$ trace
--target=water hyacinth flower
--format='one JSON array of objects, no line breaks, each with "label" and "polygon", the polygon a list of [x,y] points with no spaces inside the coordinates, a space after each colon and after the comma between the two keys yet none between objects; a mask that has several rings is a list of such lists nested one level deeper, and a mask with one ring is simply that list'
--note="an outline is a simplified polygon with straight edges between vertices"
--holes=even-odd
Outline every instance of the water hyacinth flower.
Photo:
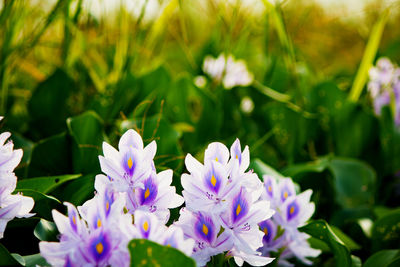
[{"label": "water hyacinth flower", "polygon": [[396,66],[387,58],[380,58],[377,62],[376,66],[371,68],[369,71],[369,76],[370,80],[368,84],[368,90],[373,101],[374,109],[375,114],[379,116],[381,115],[382,108],[385,106],[390,106],[393,116],[395,124],[399,126],[400,124],[400,69]]},{"label": "water hyacinth flower", "polygon": [[204,266],[209,261],[211,256],[219,254],[232,248],[233,244],[233,240],[230,235],[225,232],[219,234],[221,226],[218,219],[211,214],[203,212],[194,213],[183,207],[180,211],[180,215],[179,220],[174,224],[181,227],[186,237],[192,238],[195,242],[192,256],[196,261],[198,266]]},{"label": "water hyacinth flower", "polygon": [[0,238],[3,238],[5,229],[8,222],[16,217],[19,218],[25,218],[33,216],[34,214],[29,213],[32,209],[34,205],[34,200],[30,197],[23,196],[22,194],[12,194],[16,188],[17,180],[14,170],[20,162],[23,154],[22,149],[14,150],[12,141],[6,141],[12,134],[8,132],[0,133]]},{"label": "water hyacinth flower", "polygon": [[156,150],[156,145],[155,140],[144,148],[141,136],[135,130],[128,130],[121,138],[119,142],[119,152],[104,141],[103,145],[104,157],[99,157],[102,170],[108,176],[100,175],[96,176],[95,186],[96,190],[100,187],[109,187],[111,191],[117,194],[126,194],[126,207],[129,213],[133,214],[138,209],[155,213],[164,224],[168,221],[170,213],[168,209],[179,207],[184,201],[182,197],[177,194],[175,187],[171,186],[173,173],[172,170],[166,170],[157,174],[153,160]]},{"label": "water hyacinth flower", "polygon": [[263,190],[263,185],[256,174],[251,171],[246,171],[250,162],[249,148],[246,146],[242,152],[240,142],[237,138],[229,150],[226,146],[221,143],[216,142],[209,144],[204,154],[204,165],[188,154],[185,160],[186,167],[190,174],[182,174],[181,182],[184,189],[182,193],[185,199],[186,207],[182,209],[177,224],[183,229],[185,236],[192,238],[196,241],[193,256],[199,266],[203,266],[209,261],[211,256],[226,252],[228,257],[234,257],[237,264],[242,265],[244,261],[256,266],[264,265],[272,261],[272,258],[262,256],[257,249],[263,245],[262,241],[264,234],[259,228],[258,224],[271,217],[274,212],[270,207],[269,201],[258,201]]},{"label": "water hyacinth flower", "polygon": [[207,74],[214,80],[217,82],[221,82],[226,89],[230,89],[236,86],[247,86],[252,83],[254,78],[252,73],[248,71],[246,64],[244,60],[237,60],[231,55],[226,56],[226,55],[222,53],[216,59],[211,56],[207,56],[204,60],[203,67],[203,71]]},{"label": "water hyacinth flower", "polygon": [[262,247],[258,249],[264,256],[269,256],[274,254],[280,252],[279,265],[286,266],[292,266],[287,260],[293,257],[297,258],[305,264],[309,264],[313,263],[306,257],[315,257],[319,255],[320,251],[310,247],[307,241],[309,237],[307,234],[299,232],[297,228],[304,225],[311,217],[315,210],[315,205],[310,200],[312,194],[312,190],[307,190],[297,195],[293,181],[289,178],[279,178],[279,180],[273,176],[269,175],[263,175],[264,185],[264,190],[262,194],[261,199],[270,201],[272,208],[276,211],[271,220],[262,221],[259,225],[264,234]]},{"label": "water hyacinth flower", "polygon": [[[93,198],[77,209],[71,203],[64,203],[68,208],[68,217],[63,215],[57,211],[53,210],[53,218],[60,233],[60,238],[59,242],[39,242],[40,254],[53,266],[129,266],[130,258],[127,245],[132,236],[123,235],[121,229],[123,227],[127,228],[132,227],[130,215],[123,212],[124,203],[120,200],[110,201],[106,191],[104,191]],[[122,224],[127,222],[127,226]]]}]

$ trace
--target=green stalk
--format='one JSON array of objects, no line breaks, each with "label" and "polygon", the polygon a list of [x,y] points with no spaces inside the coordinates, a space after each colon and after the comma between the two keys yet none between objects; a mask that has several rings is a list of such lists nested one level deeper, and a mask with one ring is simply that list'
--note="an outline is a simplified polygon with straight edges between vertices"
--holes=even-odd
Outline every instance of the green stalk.
[{"label": "green stalk", "polygon": [[348,97],[350,101],[356,102],[359,98],[366,83],[368,78],[368,72],[372,65],[377,52],[385,25],[389,16],[389,9],[386,9],[380,16],[378,20],[374,25],[371,31],[367,45],[362,59],[350,92]]}]

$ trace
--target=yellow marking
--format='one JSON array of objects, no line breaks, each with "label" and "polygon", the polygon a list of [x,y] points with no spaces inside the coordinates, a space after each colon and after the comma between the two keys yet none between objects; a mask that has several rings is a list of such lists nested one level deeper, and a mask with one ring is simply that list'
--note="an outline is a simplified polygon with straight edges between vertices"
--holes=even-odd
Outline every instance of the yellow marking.
[{"label": "yellow marking", "polygon": [[264,234],[267,235],[268,235],[268,229],[266,226],[263,230]]},{"label": "yellow marking", "polygon": [[202,229],[202,230],[205,235],[208,235],[208,228],[204,223]]},{"label": "yellow marking", "polygon": [[150,193],[149,189],[147,188],[145,192],[144,197],[146,199],[149,197]]},{"label": "yellow marking", "polygon": [[76,220],[75,216],[72,216],[72,220],[74,225],[76,225]]},{"label": "yellow marking", "polygon": [[238,159],[238,155],[236,155],[236,159]]},{"label": "yellow marking", "polygon": [[218,163],[218,157],[217,157],[215,159]]},{"label": "yellow marking", "polygon": [[272,187],[270,186],[268,186],[268,192],[272,192]]},{"label": "yellow marking", "polygon": [[131,157],[130,157],[127,162],[129,169],[131,169],[133,165],[133,162]]},{"label": "yellow marking", "polygon": [[291,215],[292,214],[293,214],[295,210],[294,206],[292,206],[289,211]]},{"label": "yellow marking", "polygon": [[109,209],[109,207],[110,205],[108,201],[106,203],[106,211],[110,210]]},{"label": "yellow marking", "polygon": [[240,204],[238,204],[236,210],[236,215],[238,216],[239,215],[241,211],[241,207]]},{"label": "yellow marking", "polygon": [[217,181],[214,175],[212,175],[211,180],[210,180],[212,185],[215,187],[217,182]]},{"label": "yellow marking", "polygon": [[97,221],[97,226],[98,228],[102,226],[101,220],[99,218]]},{"label": "yellow marking", "polygon": [[96,250],[98,254],[102,254],[102,253],[104,249],[104,248],[101,242],[99,242],[96,246]]},{"label": "yellow marking", "polygon": [[284,193],[284,198],[285,200],[288,196],[288,192],[286,190]]},{"label": "yellow marking", "polygon": [[146,220],[143,224],[143,228],[145,232],[147,232],[149,228],[149,225],[147,221]]}]

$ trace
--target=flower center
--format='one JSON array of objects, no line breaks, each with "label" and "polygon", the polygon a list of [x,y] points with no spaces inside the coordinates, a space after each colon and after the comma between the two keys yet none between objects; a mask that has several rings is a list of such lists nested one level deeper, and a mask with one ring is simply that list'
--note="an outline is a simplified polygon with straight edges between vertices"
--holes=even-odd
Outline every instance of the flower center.
[{"label": "flower center", "polygon": [[204,224],[203,225],[202,230],[205,235],[208,235],[208,231],[209,231],[207,226]]},{"label": "flower center", "polygon": [[133,165],[133,162],[131,157],[130,156],[127,162],[129,169],[131,169]]},{"label": "flower center", "polygon": [[148,222],[146,220],[143,224],[143,228],[145,232],[147,232],[149,228]]},{"label": "flower center", "polygon": [[96,250],[98,254],[102,254],[102,253],[104,249],[103,245],[100,241],[96,246]]},{"label": "flower center", "polygon": [[241,211],[241,207],[240,204],[238,204],[236,210],[236,216],[238,216],[239,215]]},{"label": "flower center", "polygon": [[144,197],[146,199],[149,197],[150,193],[149,188],[147,188],[145,192]]},{"label": "flower center", "polygon": [[212,175],[211,180],[210,180],[212,185],[215,187],[217,182],[217,181],[214,175]]},{"label": "flower center", "polygon": [[98,228],[102,226],[101,220],[99,218],[97,221],[97,226]]}]

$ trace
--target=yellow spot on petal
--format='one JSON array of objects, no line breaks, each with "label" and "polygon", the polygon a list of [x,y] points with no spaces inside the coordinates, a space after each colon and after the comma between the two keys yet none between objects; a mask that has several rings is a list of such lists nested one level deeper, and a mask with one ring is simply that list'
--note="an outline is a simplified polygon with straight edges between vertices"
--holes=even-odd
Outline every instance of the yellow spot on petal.
[{"label": "yellow spot on petal", "polygon": [[129,169],[131,169],[133,165],[133,162],[131,157],[130,157],[127,162]]},{"label": "yellow spot on petal", "polygon": [[267,235],[268,235],[268,229],[266,226],[263,230],[264,234]]},{"label": "yellow spot on petal", "polygon": [[146,220],[143,224],[143,228],[145,232],[147,232],[149,228],[149,225],[147,221]]},{"label": "yellow spot on petal", "polygon": [[293,214],[295,210],[294,206],[292,206],[289,211],[291,215],[292,214]]},{"label": "yellow spot on petal", "polygon": [[96,250],[98,254],[102,254],[102,253],[104,249],[104,248],[101,242],[99,242],[96,246]]},{"label": "yellow spot on petal", "polygon": [[268,192],[272,192],[272,187],[270,186],[268,186]]},{"label": "yellow spot on petal", "polygon": [[241,211],[241,207],[240,204],[238,204],[236,210],[236,216],[238,216],[239,215]]},{"label": "yellow spot on petal", "polygon": [[109,202],[107,200],[106,205],[106,211],[108,211],[110,206]]},{"label": "yellow spot on petal", "polygon": [[97,221],[97,226],[98,228],[102,226],[101,220],[99,218]]},{"label": "yellow spot on petal", "polygon": [[286,190],[284,193],[284,198],[285,200],[288,196],[288,192]]},{"label": "yellow spot on petal", "polygon": [[76,225],[76,220],[75,216],[72,216],[72,220],[74,225]]},{"label": "yellow spot on petal", "polygon": [[209,231],[207,226],[204,224],[203,225],[202,230],[205,235],[208,235],[208,231]]},{"label": "yellow spot on petal", "polygon": [[147,188],[145,192],[144,197],[146,199],[149,197],[150,193],[149,188]]},{"label": "yellow spot on petal", "polygon": [[238,155],[236,155],[236,159],[238,159]]},{"label": "yellow spot on petal", "polygon": [[217,157],[215,159],[218,163],[218,157]]},{"label": "yellow spot on petal", "polygon": [[210,181],[211,183],[215,188],[217,181],[214,175],[212,175],[211,180]]}]

